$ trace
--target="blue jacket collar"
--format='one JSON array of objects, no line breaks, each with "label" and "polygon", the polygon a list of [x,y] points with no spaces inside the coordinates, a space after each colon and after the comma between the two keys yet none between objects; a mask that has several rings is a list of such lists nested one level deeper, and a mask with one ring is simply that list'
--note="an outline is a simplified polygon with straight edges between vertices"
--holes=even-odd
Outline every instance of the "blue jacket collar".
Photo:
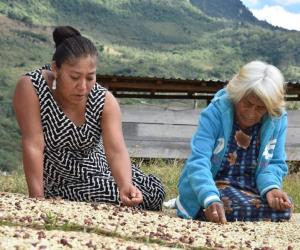
[{"label": "blue jacket collar", "polygon": [[[230,99],[227,92],[226,88],[224,88],[219,91],[216,94],[212,101],[219,109],[222,114],[222,123],[224,124],[223,129],[225,137],[225,141],[228,141],[231,134],[232,126],[233,128],[234,114],[234,105]],[[275,123],[281,118],[274,117],[268,116],[270,115],[265,115],[262,120],[262,126],[260,134],[263,139],[261,142],[262,145],[266,145],[270,140],[275,128]],[[260,160],[264,149],[265,148],[261,148],[259,154],[259,155]]]}]

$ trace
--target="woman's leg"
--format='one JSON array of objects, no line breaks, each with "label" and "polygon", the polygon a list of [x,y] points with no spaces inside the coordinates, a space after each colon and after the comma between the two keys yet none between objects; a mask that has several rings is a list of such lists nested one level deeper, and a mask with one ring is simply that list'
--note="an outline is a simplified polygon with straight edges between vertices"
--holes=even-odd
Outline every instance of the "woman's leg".
[{"label": "woman's leg", "polygon": [[160,180],[156,177],[152,175],[147,175],[142,172],[139,168],[133,165],[132,168],[132,172],[133,182],[135,186],[139,188],[143,195],[143,202],[140,206],[142,209],[151,210],[157,211],[162,209],[162,204],[164,200],[165,196],[165,193],[164,188]]},{"label": "woman's leg", "polygon": [[[110,171],[107,172],[103,172],[101,176],[94,176],[89,179],[86,183],[72,183],[65,186],[61,191],[60,196],[65,199],[76,201],[97,202],[111,203],[120,205],[119,190],[115,181]],[[146,175],[137,167],[133,165],[132,168],[132,177],[134,185],[139,188],[143,195],[143,203],[139,205],[140,208],[148,210],[161,210],[162,206],[165,196],[165,192],[162,184],[160,180],[156,177],[152,175]]]},{"label": "woman's leg", "polygon": [[[223,202],[226,218],[228,222],[241,221],[272,221],[274,222],[290,220],[292,211],[289,209],[282,211],[278,211],[270,208],[268,205],[266,200],[262,200],[259,195],[255,194],[255,193],[243,190],[226,185],[222,184],[221,186],[218,186],[222,202]],[[204,221],[206,220],[205,215],[203,209],[200,209],[197,215],[197,219]]]},{"label": "woman's leg", "polygon": [[[137,166],[132,165],[132,179],[135,186],[142,192],[143,196],[143,203],[138,206],[142,209],[151,210],[161,210],[162,206],[165,196],[165,192],[162,184],[160,180],[156,177],[152,175],[147,175],[142,172]],[[94,189],[92,184],[89,185],[88,197],[81,200],[86,200],[96,202],[102,202],[109,203],[120,204],[119,191],[115,181],[111,173],[107,174],[106,172],[102,177],[98,177],[97,184]]]},{"label": "woman's leg", "polygon": [[227,221],[263,221],[265,220],[277,222],[278,221],[285,221],[290,219],[291,215],[291,209],[280,211],[275,210],[269,207],[266,200],[262,200],[259,195],[252,192],[243,190],[229,186],[219,190],[222,202],[223,202]]}]

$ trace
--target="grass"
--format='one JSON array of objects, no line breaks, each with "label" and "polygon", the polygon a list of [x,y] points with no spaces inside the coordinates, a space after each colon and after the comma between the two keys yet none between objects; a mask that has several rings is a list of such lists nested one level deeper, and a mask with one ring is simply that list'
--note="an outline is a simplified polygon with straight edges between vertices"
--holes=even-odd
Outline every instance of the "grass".
[{"label": "grass", "polygon": [[177,196],[177,185],[178,179],[182,169],[184,162],[180,160],[173,160],[167,161],[159,159],[154,159],[156,160],[152,160],[145,162],[141,161],[140,163],[142,171],[148,174],[152,174],[158,177],[162,182],[165,188],[166,194],[166,198],[164,199],[168,200]]},{"label": "grass", "polygon": [[13,172],[11,175],[5,176],[0,175],[0,191],[3,192],[20,193],[25,194],[29,193],[27,191],[27,187],[25,177],[22,171],[16,171],[18,172]]},{"label": "grass", "polygon": [[[139,165],[144,172],[148,174],[152,174],[160,178],[165,188],[166,192],[166,200],[177,197],[177,185],[178,179],[182,169],[184,162],[181,160],[168,160],[155,159],[151,160],[136,160],[132,162]],[[20,193],[27,194],[27,188],[25,178],[22,171],[19,170],[11,175],[7,176],[0,176],[0,191],[5,192]],[[295,207],[295,212],[300,214],[300,172],[288,175],[283,184],[283,189],[293,200]]]},{"label": "grass", "polygon": [[283,188],[285,192],[287,192],[289,196],[293,199],[294,204],[296,213],[300,213],[300,191],[299,193],[300,187],[300,172],[294,174],[292,174],[288,176],[284,182]]}]

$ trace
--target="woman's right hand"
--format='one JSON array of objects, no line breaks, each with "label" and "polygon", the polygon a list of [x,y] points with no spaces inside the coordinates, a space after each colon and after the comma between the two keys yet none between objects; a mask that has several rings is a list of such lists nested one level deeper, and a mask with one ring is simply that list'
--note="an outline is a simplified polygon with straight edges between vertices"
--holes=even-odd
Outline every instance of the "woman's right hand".
[{"label": "woman's right hand", "polygon": [[140,190],[132,184],[129,185],[125,187],[120,187],[120,199],[123,204],[127,206],[135,206],[143,202],[143,196]]},{"label": "woman's right hand", "polygon": [[224,209],[223,204],[219,202],[215,202],[210,205],[210,206],[205,209],[205,216],[207,220],[211,222],[225,224],[227,221],[225,216],[225,212]]}]

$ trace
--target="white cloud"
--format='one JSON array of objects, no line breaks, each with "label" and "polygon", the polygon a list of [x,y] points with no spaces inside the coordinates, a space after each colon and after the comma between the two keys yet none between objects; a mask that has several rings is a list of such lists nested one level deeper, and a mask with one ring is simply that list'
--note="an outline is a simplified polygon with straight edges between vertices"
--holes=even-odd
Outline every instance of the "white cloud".
[{"label": "white cloud", "polygon": [[[272,24],[273,25],[281,27],[292,30],[292,29],[296,30],[300,30],[300,12],[299,14],[293,13],[286,11],[283,7],[279,6],[268,6],[268,5],[261,9],[251,9],[251,10],[255,17],[259,19],[260,20],[264,20]],[[292,3],[293,0],[288,1]],[[293,1],[295,2],[297,1],[295,0]],[[300,2],[300,0],[298,1],[297,2]]]},{"label": "white cloud", "polygon": [[[300,4],[300,0],[276,0],[277,3],[281,5],[287,5],[296,4]],[[254,1],[259,2],[255,0],[254,0]],[[249,0],[251,1],[253,0],[251,0]]]},{"label": "white cloud", "polygon": [[242,2],[244,2],[246,6],[254,6],[260,1],[258,0],[242,0]]},{"label": "white cloud", "polygon": [[254,5],[258,3],[259,0],[246,0],[244,1]]}]

